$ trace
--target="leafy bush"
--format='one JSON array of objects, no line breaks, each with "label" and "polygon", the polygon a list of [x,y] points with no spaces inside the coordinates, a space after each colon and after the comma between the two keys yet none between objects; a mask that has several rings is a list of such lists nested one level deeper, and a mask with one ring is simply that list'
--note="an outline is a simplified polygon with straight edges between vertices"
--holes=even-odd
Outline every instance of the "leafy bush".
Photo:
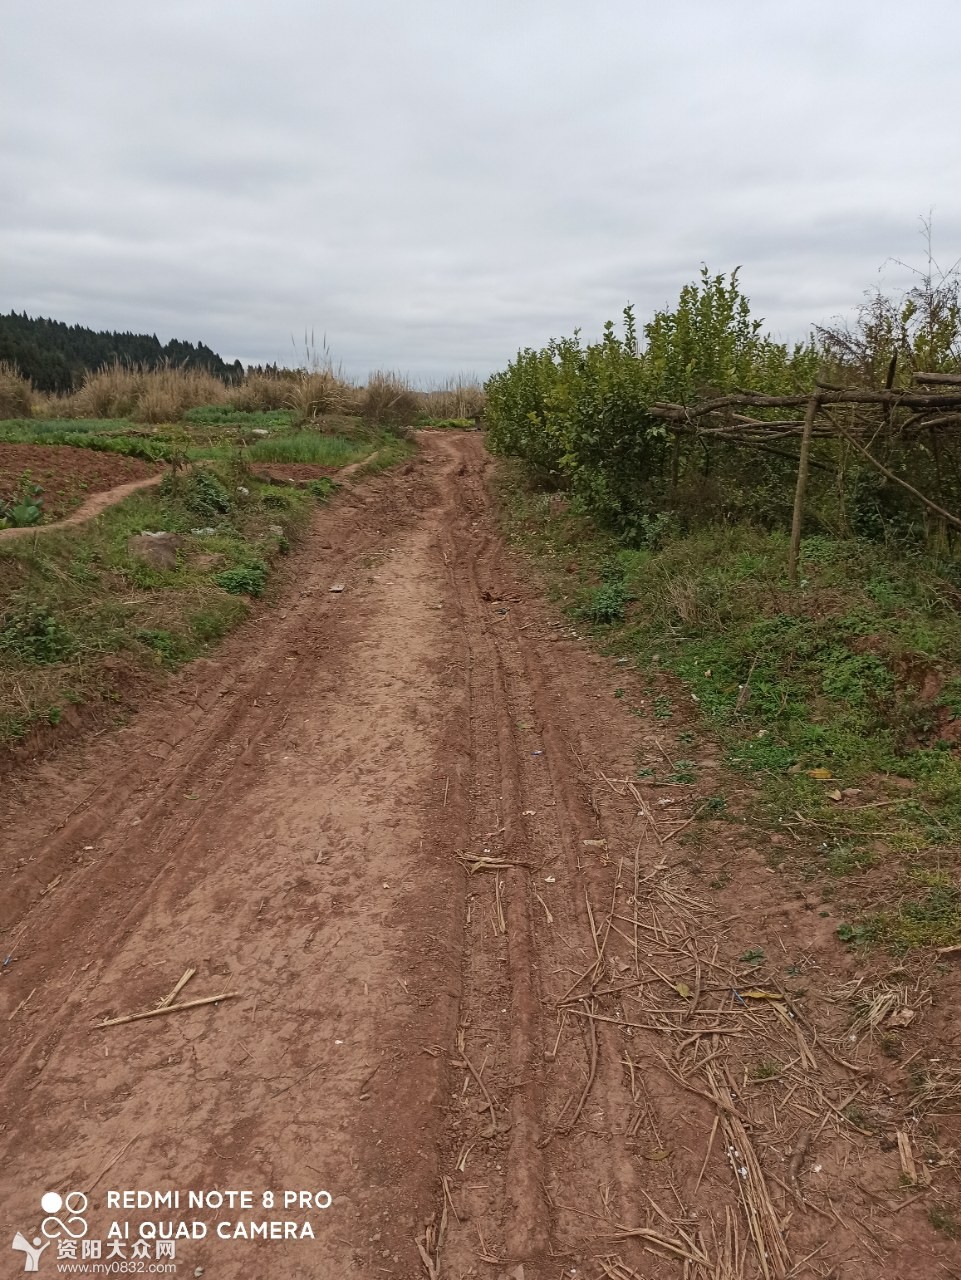
[{"label": "leafy bush", "polygon": [[76,642],[71,634],[46,607],[31,603],[23,603],[10,613],[4,616],[0,628],[0,648],[12,653],[23,662],[41,664],[65,661],[76,651]]},{"label": "leafy bush", "polygon": [[215,575],[214,582],[230,594],[244,594],[260,598],[265,588],[267,576],[267,565],[262,561],[254,561],[247,564],[229,569]]},{"label": "leafy bush", "polygon": [[657,312],[640,336],[632,307],[625,308],[623,337],[609,321],[599,342],[582,346],[579,330],[570,338],[552,340],[542,351],[526,350],[486,384],[488,439],[494,451],[520,457],[537,470],[559,475],[590,511],[636,542],[649,540],[652,522],[667,505],[681,512],[686,501],[691,523],[746,514],[761,518],[773,500],[778,520],[790,509],[783,497],[793,463],[765,455],[746,477],[742,451],[673,434],[648,410],[659,400],[688,405],[705,395],[741,388],[788,393],[813,386],[819,355],[811,343],[790,348],[762,334],[736,276],[709,275],[705,267],[699,281],[683,288],[676,309]]},{"label": "leafy bush", "polygon": [[600,624],[609,624],[623,620],[627,603],[632,599],[623,581],[611,581],[604,584],[595,591],[591,599],[580,611],[581,616],[592,622]]},{"label": "leafy bush", "polygon": [[166,629],[143,628],[134,632],[134,637],[155,651],[160,657],[164,664],[172,667],[177,665],[189,656],[190,648],[184,637],[177,635]]},{"label": "leafy bush", "polygon": [[329,477],[321,477],[309,482],[307,488],[312,495],[320,500],[325,501],[340,487],[336,481]]},{"label": "leafy bush", "polygon": [[168,477],[162,483],[166,494],[171,494],[177,489],[180,500],[187,510],[199,519],[206,521],[215,521],[221,516],[230,512],[232,508],[232,499],[221,481],[212,472],[202,469],[195,469],[183,478]]},{"label": "leafy bush", "polygon": [[43,488],[32,482],[28,472],[21,477],[19,488],[12,498],[7,500],[0,498],[0,528],[11,527],[26,527],[39,524],[42,520],[43,496]]}]

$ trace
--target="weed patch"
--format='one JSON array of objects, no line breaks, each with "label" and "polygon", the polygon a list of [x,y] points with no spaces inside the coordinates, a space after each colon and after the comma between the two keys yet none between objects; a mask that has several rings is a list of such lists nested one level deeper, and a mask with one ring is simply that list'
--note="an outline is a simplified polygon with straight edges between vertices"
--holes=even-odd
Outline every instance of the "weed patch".
[{"label": "weed patch", "polygon": [[[281,507],[267,501],[278,493],[244,475],[246,496],[239,493],[235,468],[210,466],[179,474],[108,509],[98,520],[69,531],[47,533],[43,538],[0,543],[0,746],[20,740],[36,725],[55,721],[67,703],[111,703],[120,696],[121,682],[151,668],[172,669],[204,652],[247,614],[250,597],[265,593],[270,562],[310,517],[312,497],[297,490],[280,490]],[[156,569],[129,555],[128,540],[145,530],[179,532],[184,542],[175,569]],[[213,532],[192,533],[198,525],[214,526]]]},{"label": "weed patch", "polygon": [[[754,824],[792,837],[777,859],[804,880],[820,880],[827,897],[843,888],[852,936],[840,940],[896,950],[961,943],[961,917],[953,878],[961,838],[961,592],[953,585],[954,563],[858,539],[818,535],[801,542],[801,585],[793,590],[785,576],[786,540],[782,534],[744,524],[703,528],[631,546],[596,525],[576,498],[562,502],[530,482],[519,468],[505,464],[501,472],[507,532],[533,555],[547,577],[550,592],[572,617],[593,625],[607,649],[654,683],[637,713],[665,726],[693,705],[721,747],[727,763],[750,787],[738,807]],[[696,783],[694,761],[676,759],[669,775],[643,759],[638,774],[676,785]],[[904,876],[912,867],[947,878],[903,889]],[[726,808],[725,796],[713,796],[700,816]],[[878,910],[878,892],[899,905]],[[858,899],[874,903],[869,911],[857,912]]]},{"label": "weed patch", "polygon": [[216,575],[214,581],[224,590],[231,594],[242,594],[258,597],[262,595],[266,585],[268,569],[264,561],[256,561],[249,564],[226,570]]}]

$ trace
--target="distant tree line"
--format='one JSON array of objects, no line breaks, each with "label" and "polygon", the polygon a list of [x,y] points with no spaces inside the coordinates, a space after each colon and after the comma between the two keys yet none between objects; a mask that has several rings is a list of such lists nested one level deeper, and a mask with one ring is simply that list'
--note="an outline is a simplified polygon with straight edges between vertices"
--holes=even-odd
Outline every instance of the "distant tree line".
[{"label": "distant tree line", "polygon": [[229,364],[205,344],[174,340],[162,344],[156,336],[124,332],[102,331],[11,311],[10,315],[0,315],[0,361],[9,361],[41,391],[67,394],[78,388],[86,372],[115,364],[156,368],[167,364],[190,369],[204,369],[228,382],[239,382],[245,374],[240,360]]}]

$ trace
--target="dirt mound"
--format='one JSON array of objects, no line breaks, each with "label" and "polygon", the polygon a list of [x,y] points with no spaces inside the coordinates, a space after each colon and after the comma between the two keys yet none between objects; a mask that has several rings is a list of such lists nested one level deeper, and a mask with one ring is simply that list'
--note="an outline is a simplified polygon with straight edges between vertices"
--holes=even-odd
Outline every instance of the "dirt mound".
[{"label": "dirt mound", "polygon": [[29,472],[29,481],[43,488],[43,510],[45,522],[61,519],[79,507],[91,495],[158,474],[160,465],[120,455],[63,445],[40,445],[0,443],[0,500],[12,498],[19,492],[24,474]]}]

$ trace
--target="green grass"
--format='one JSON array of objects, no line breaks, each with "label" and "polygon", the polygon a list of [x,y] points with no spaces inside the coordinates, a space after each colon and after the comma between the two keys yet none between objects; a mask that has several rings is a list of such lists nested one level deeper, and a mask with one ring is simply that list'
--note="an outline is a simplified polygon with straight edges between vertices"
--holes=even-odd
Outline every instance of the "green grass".
[{"label": "green grass", "polygon": [[838,932],[842,941],[855,945],[872,943],[884,945],[896,954],[903,954],[915,948],[954,945],[961,936],[961,890],[952,878],[942,873],[916,869],[902,876],[904,894],[892,909],[871,913],[853,925],[840,925]]},{"label": "green grass", "polygon": [[[191,424],[140,428],[124,420],[41,422],[17,420],[0,423],[0,441],[78,444],[154,457],[191,455],[204,465],[170,474],[158,487],[141,491],[79,528],[0,544],[0,747],[23,738],[36,724],[60,722],[67,705],[116,700],[123,681],[117,670],[172,668],[205,652],[248,612],[251,598],[269,592],[269,566],[289,545],[317,501],[328,501],[339,486],[334,478],[319,479],[307,489],[258,482],[250,473],[249,462],[308,462],[336,468],[374,456],[357,474],[378,472],[407,459],[416,449],[410,442],[341,417],[336,436],[314,430],[290,431],[290,414],[234,415],[230,423],[212,421],[218,414],[199,411]],[[127,539],[145,530],[168,530],[185,538],[175,571],[160,571],[128,556]],[[261,422],[275,435],[251,438],[249,429]]]},{"label": "green grass", "polygon": [[257,441],[248,448],[247,455],[252,462],[303,463],[334,467],[344,466],[365,459],[372,451],[372,445],[366,440],[354,440],[307,431],[285,436],[278,436]]},{"label": "green grass", "polygon": [[[720,525],[635,548],[624,547],[557,494],[533,491],[517,468],[501,469],[507,531],[535,556],[557,601],[591,630],[597,642],[645,675],[662,672],[639,714],[667,725],[682,706],[698,714],[722,748],[728,765],[751,782],[750,821],[784,832],[788,823],[798,842],[791,853],[777,852],[778,861],[789,860],[805,878],[841,881],[855,903],[862,878],[877,888],[884,878],[932,871],[955,883],[961,842],[961,594],[961,564],[905,555],[865,540],[812,537],[802,542],[800,586],[793,590],[786,579],[787,537],[747,525]],[[929,889],[898,907],[855,922],[858,940],[903,949],[961,941],[961,920],[946,889]]]},{"label": "green grass", "polygon": [[[219,409],[189,410],[183,423],[146,427],[122,419],[100,420],[11,420],[0,422],[0,443],[59,444],[127,455],[154,461],[168,461],[179,456],[194,460],[229,460],[242,448],[249,460],[267,463],[308,463],[336,467],[363,459],[386,438],[342,419],[340,429],[354,434],[328,434],[311,429],[294,430],[292,412],[246,413]],[[272,433],[265,438],[251,435],[254,429]]]},{"label": "green grass", "polygon": [[249,429],[265,429],[269,430],[288,429],[292,427],[297,416],[294,410],[246,411],[220,405],[216,406],[203,406],[185,411],[183,422],[193,425],[215,426],[220,425],[232,425],[245,427]]},{"label": "green grass", "polygon": [[45,420],[23,419],[8,419],[0,421],[0,441],[20,443],[45,442],[52,436],[81,436],[87,434],[99,434],[143,429],[124,419],[55,419]]},{"label": "green grass", "polygon": [[355,474],[358,478],[379,473],[408,460],[416,454],[416,446],[411,440],[392,435],[385,435],[381,439],[374,454],[360,466]]},{"label": "green grass", "polygon": [[439,418],[433,417],[426,413],[421,413],[417,418],[414,425],[419,428],[432,429],[466,430],[475,428],[476,424],[473,418]]},{"label": "green grass", "polygon": [[0,443],[66,445],[142,458],[149,461],[167,461],[175,452],[175,443],[159,430],[141,427],[122,419],[74,420],[36,420],[17,419],[0,421]]},{"label": "green grass", "polygon": [[[378,450],[387,450],[389,460],[384,465],[389,465],[411,451],[408,447],[398,451],[397,446],[405,444],[394,436],[383,434],[358,433],[355,437],[328,434],[307,429],[248,441],[243,451],[244,458],[252,464],[308,464],[334,468],[338,468],[362,461]],[[237,453],[237,441],[214,441],[187,446],[186,454],[191,460],[226,459]]]},{"label": "green grass", "polygon": [[[286,487],[259,484],[237,468],[215,466],[165,479],[156,489],[143,490],[79,528],[0,544],[0,745],[15,743],[39,723],[57,723],[68,704],[113,702],[121,696],[119,681],[140,669],[172,668],[203,653],[249,612],[249,597],[264,592],[269,566],[308,518],[314,501],[309,494]],[[128,539],[142,531],[162,529],[180,534],[184,540],[175,569],[158,570],[128,555]]]},{"label": "green grass", "polygon": [[961,1235],[961,1226],[954,1211],[941,1203],[930,1207],[927,1214],[930,1224],[936,1229],[952,1240],[957,1240]]}]

